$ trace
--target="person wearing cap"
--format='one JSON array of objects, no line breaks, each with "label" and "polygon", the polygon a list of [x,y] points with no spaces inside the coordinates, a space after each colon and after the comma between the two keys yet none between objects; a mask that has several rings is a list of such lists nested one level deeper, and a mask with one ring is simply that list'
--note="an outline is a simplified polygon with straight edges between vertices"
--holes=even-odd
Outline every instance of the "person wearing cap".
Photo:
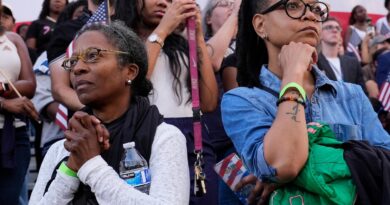
[{"label": "person wearing cap", "polygon": [[2,8],[3,13],[2,14],[1,23],[3,27],[4,27],[6,31],[12,31],[15,25],[15,19],[13,15],[12,11],[9,6],[5,5],[3,5]]},{"label": "person wearing cap", "polygon": [[364,90],[364,84],[363,82],[360,63],[354,58],[346,55],[338,55],[339,48],[340,44],[341,32],[342,30],[340,24],[336,18],[330,17],[322,25],[321,45],[320,43],[321,51],[318,57],[318,62],[317,64],[320,70],[324,71],[328,78],[332,80],[342,81],[356,84],[361,85]]}]

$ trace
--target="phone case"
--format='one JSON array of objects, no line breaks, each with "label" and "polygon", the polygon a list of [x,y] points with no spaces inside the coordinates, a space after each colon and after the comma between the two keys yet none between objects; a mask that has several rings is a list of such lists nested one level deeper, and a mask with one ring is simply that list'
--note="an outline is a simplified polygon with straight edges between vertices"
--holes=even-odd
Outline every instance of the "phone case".
[{"label": "phone case", "polygon": [[244,177],[250,174],[249,173],[249,172],[245,167],[241,159],[234,153],[232,153],[214,166],[214,169],[217,173],[230,188],[244,205],[247,205],[247,198],[254,185],[250,184],[247,185],[238,191],[234,191],[234,189],[238,182]]}]

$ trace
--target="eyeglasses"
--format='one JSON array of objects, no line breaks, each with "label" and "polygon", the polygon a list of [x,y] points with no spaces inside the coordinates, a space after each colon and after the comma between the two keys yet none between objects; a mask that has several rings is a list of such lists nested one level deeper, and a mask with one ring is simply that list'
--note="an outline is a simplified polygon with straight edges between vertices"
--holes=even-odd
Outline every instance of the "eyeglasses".
[{"label": "eyeglasses", "polygon": [[65,70],[70,71],[72,71],[76,65],[79,59],[80,61],[80,59],[85,63],[94,63],[98,61],[102,54],[101,53],[103,52],[120,54],[124,54],[129,55],[129,53],[127,52],[112,50],[103,49],[95,48],[87,48],[87,49],[81,52],[77,55],[66,59],[63,61],[62,66]]},{"label": "eyeglasses", "polygon": [[343,29],[339,26],[329,25],[325,26],[323,26],[322,29],[325,30],[331,31],[335,29],[336,31],[341,32],[342,30]]},{"label": "eyeglasses", "polygon": [[293,19],[298,19],[302,18],[305,14],[307,9],[306,10],[307,6],[311,12],[316,15],[316,21],[321,22],[323,22],[327,20],[329,14],[329,10],[327,5],[325,3],[321,2],[317,2],[307,3],[303,2],[303,0],[281,0],[262,12],[260,13],[262,14],[266,14],[273,11],[277,9],[283,9],[281,8],[283,5],[283,8],[288,16]]}]

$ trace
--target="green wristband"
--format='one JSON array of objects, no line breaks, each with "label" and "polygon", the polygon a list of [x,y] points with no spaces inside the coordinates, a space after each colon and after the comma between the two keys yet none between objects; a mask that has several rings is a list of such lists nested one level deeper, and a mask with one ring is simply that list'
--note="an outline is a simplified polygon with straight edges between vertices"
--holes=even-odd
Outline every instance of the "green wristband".
[{"label": "green wristband", "polygon": [[306,93],[302,86],[297,83],[293,82],[289,82],[291,83],[286,84],[282,89],[279,95],[279,99],[285,94],[286,90],[290,88],[294,88],[297,89],[304,101],[306,101]]},{"label": "green wristband", "polygon": [[63,173],[67,175],[72,177],[76,177],[77,179],[77,173],[69,168],[65,163],[66,162],[62,162],[58,170]]}]

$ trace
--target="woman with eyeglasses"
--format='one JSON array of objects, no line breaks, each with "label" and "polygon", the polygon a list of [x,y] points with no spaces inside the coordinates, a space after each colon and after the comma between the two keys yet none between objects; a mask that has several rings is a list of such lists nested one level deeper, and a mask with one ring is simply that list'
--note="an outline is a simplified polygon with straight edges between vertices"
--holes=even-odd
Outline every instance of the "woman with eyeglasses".
[{"label": "woman with eyeglasses", "polygon": [[375,113],[360,86],[330,80],[314,65],[317,61],[317,53],[316,48],[320,40],[322,22],[326,20],[329,13],[328,7],[324,2],[308,0],[249,0],[242,3],[239,16],[239,24],[237,48],[238,66],[238,80],[241,87],[232,90],[225,94],[222,101],[222,117],[225,129],[249,170],[263,182],[256,184],[257,189],[262,191],[261,199],[263,203],[276,186],[271,183],[283,184],[291,181],[296,178],[308,159],[308,131],[306,126],[308,122],[317,121],[328,123],[337,136],[338,140],[345,141],[351,139],[366,140],[373,145],[390,149],[390,137],[383,129]]},{"label": "woman with eyeglasses", "polygon": [[[31,197],[30,204],[167,204],[179,205],[188,204],[189,198],[189,174],[187,158],[186,142],[182,133],[176,127],[163,123],[163,117],[155,106],[151,106],[147,98],[152,88],[150,81],[146,77],[148,65],[146,51],[142,40],[122,23],[114,22],[109,25],[97,24],[90,25],[80,31],[75,41],[75,51],[69,59],[65,59],[63,67],[70,72],[71,81],[80,100],[86,107],[73,115],[68,124],[68,130],[64,132],[66,139],[55,143],[48,151],[43,162]],[[123,144],[135,141],[135,147],[148,162],[151,177],[149,194],[144,193],[134,188],[119,176],[119,170],[120,162],[124,152]]]}]

